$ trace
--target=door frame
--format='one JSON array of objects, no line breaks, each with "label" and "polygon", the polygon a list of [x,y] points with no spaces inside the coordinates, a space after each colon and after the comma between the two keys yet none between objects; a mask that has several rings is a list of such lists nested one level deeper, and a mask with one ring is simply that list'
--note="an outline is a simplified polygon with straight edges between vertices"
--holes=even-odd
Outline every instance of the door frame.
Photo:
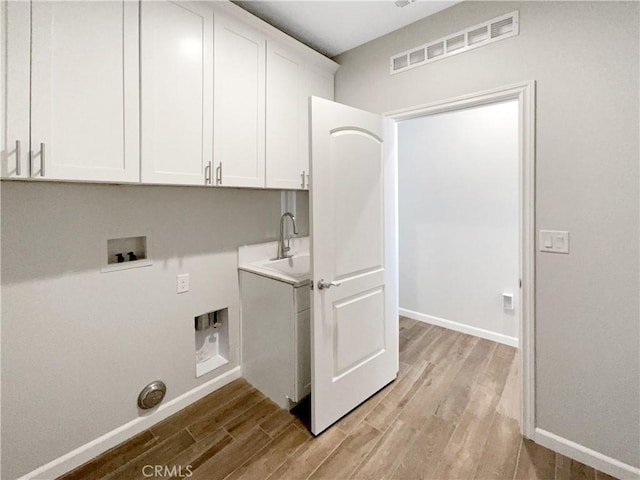
[{"label": "door frame", "polygon": [[521,373],[521,404],[520,427],[521,433],[527,438],[533,438],[535,427],[535,247],[535,82],[532,80],[493,89],[406,108],[385,113],[385,117],[398,121],[486,105],[508,100],[518,100],[519,131],[519,265],[521,285],[521,301],[519,335],[519,365]]}]

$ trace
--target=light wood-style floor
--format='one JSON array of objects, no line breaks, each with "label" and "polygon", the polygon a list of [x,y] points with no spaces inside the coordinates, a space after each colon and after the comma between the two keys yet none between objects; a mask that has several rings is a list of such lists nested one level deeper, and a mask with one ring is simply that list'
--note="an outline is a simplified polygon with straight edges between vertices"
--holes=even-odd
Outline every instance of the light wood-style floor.
[{"label": "light wood-style floor", "polygon": [[400,370],[398,379],[372,397],[317,438],[310,434],[301,419],[281,409],[242,379],[235,381],[142,433],[62,477],[66,480],[108,479],[113,480],[144,479],[152,470],[144,465],[174,467],[175,478],[190,478],[196,480],[256,480],[437,479],[486,479],[605,480],[611,477],[521,438],[518,427],[519,393],[516,349],[401,317],[400,324]]}]

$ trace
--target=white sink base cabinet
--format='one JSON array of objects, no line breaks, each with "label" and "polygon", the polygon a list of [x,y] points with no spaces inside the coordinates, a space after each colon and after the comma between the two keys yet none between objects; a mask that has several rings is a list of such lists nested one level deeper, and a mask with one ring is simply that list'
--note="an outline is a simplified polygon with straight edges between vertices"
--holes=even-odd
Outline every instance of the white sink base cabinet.
[{"label": "white sink base cabinet", "polygon": [[291,284],[272,279],[248,272],[240,271],[241,312],[242,316],[242,373],[246,380],[267,396],[282,408],[289,409],[310,393],[311,376],[310,359],[310,293],[309,284],[297,287]]}]

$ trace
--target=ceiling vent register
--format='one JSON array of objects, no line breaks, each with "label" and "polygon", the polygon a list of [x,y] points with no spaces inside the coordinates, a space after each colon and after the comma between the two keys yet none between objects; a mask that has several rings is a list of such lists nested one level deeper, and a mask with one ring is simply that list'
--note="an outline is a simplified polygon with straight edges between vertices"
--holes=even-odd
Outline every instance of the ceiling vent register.
[{"label": "ceiling vent register", "polygon": [[469,28],[465,30],[439,39],[424,45],[393,55],[390,60],[390,74],[399,73],[482,46],[515,36],[519,34],[519,26],[518,11],[514,11]]}]

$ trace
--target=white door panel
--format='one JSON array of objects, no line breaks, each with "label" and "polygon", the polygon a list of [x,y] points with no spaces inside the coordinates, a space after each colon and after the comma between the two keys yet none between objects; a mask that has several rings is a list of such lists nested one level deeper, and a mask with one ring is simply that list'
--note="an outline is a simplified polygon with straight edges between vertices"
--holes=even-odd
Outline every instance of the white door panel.
[{"label": "white door panel", "polygon": [[301,154],[298,134],[300,127],[300,112],[299,107],[301,62],[293,54],[271,42],[267,45],[266,126],[266,184],[268,188],[303,189],[302,169],[299,169]]},{"label": "white door panel", "polygon": [[335,358],[333,376],[334,381],[383,352],[385,347],[384,328],[384,287],[377,287],[372,290],[359,293],[351,297],[344,298],[333,304],[333,332],[335,351]]},{"label": "white door panel", "polygon": [[[343,279],[363,271],[380,268],[384,264],[383,243],[383,201],[382,178],[383,166],[382,143],[379,138],[358,130],[342,130],[331,134],[331,152],[337,166],[348,164],[350,174],[346,175],[342,168],[334,168],[331,172],[332,189],[339,202],[333,202],[333,215],[335,224],[333,244],[341,246],[335,250],[335,279]],[[343,242],[344,232],[349,232],[349,242]]]},{"label": "white door panel", "polygon": [[215,43],[214,64],[214,159],[216,166],[216,184],[224,186],[251,187],[265,187],[265,40],[261,33],[216,14],[214,38]]},{"label": "white door panel", "polygon": [[26,2],[11,1],[2,3],[4,19],[3,55],[5,78],[4,107],[2,112],[5,131],[1,137],[3,141],[2,150],[1,174],[3,178],[29,178],[28,162],[29,152],[29,113],[30,91],[30,4]]},{"label": "white door panel", "polygon": [[94,2],[32,2],[32,59],[31,146],[35,176],[56,179],[99,181],[139,181],[139,101],[138,6],[136,2]]},{"label": "white door panel", "polygon": [[315,68],[308,64],[303,72],[301,83],[300,115],[299,142],[300,147],[299,168],[304,175],[303,180],[303,188],[308,190],[310,183],[309,138],[309,121],[310,97],[315,96],[329,100],[333,100],[334,96],[334,78],[333,74]]},{"label": "white door panel", "polygon": [[[398,370],[397,287],[396,243],[394,234],[388,234],[395,228],[395,157],[390,155],[386,159],[387,145],[383,142],[385,125],[380,116],[312,96],[311,153],[312,182],[311,191],[313,280],[312,347],[312,432],[318,434],[395,378]],[[321,288],[321,281],[335,283],[329,288]]]},{"label": "white door panel", "polygon": [[213,113],[213,11],[207,5],[190,2],[177,3],[166,1],[141,3],[141,153],[141,166],[142,182],[149,183],[182,184],[201,185],[205,183],[204,169],[212,160]]}]

